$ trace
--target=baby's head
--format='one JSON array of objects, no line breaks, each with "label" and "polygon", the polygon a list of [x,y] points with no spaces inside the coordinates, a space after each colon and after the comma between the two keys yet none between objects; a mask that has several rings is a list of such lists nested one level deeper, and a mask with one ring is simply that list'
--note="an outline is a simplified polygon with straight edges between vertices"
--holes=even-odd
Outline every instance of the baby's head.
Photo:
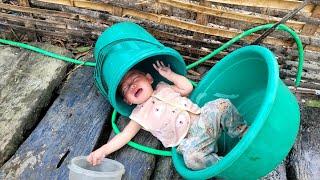
[{"label": "baby's head", "polygon": [[151,85],[153,83],[153,79],[151,75],[147,73],[147,74],[142,72],[138,70],[130,70],[125,76],[122,80],[119,87],[120,94],[123,96],[123,100],[128,104],[130,105],[135,104],[140,104],[144,102],[152,95],[153,91],[153,89]]}]

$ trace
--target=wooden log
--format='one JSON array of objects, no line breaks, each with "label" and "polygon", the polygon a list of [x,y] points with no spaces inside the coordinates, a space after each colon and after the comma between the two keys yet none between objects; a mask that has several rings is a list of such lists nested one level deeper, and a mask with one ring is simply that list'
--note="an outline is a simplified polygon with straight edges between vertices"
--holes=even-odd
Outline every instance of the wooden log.
[{"label": "wooden log", "polygon": [[47,38],[51,37],[52,38],[58,38],[62,40],[67,40],[70,42],[78,42],[82,43],[89,42],[93,43],[93,41],[90,37],[86,36],[77,36],[73,34],[68,34],[60,32],[53,32],[45,30],[41,30],[32,28],[28,28],[23,26],[8,24],[0,22],[0,29],[1,29],[3,33],[7,33],[5,34],[0,34],[3,35],[5,39],[6,37],[7,36],[12,33],[13,30],[22,33],[26,31],[33,31],[42,36]]},{"label": "wooden log", "polygon": [[[157,161],[156,167],[154,173],[154,175],[152,179],[159,180],[167,180],[176,179],[174,180],[182,179],[182,178],[176,171],[173,164],[172,163],[172,159],[169,157],[160,157]],[[285,163],[281,163],[272,171],[265,176],[260,179],[265,180],[287,180],[286,175]],[[214,179],[216,178],[211,178]]]},{"label": "wooden log", "polygon": [[175,16],[184,18],[189,19],[194,19],[196,15],[197,14],[188,11],[182,10],[184,9],[173,8],[170,6],[163,4],[158,0],[147,0],[149,1],[133,0],[128,1],[126,0],[94,0],[97,2],[101,2],[110,4],[116,6],[124,7],[134,9],[141,11],[152,13],[168,15],[169,16]]},{"label": "wooden log", "polygon": [[[320,46],[320,38],[312,38],[308,36],[301,36],[302,41],[303,43],[318,46]],[[277,33],[277,35],[275,35],[275,37],[285,39],[283,40],[287,40],[290,37],[286,35],[283,35],[283,33]],[[235,33],[233,36],[225,36],[226,30],[223,31],[221,35],[217,35],[219,36],[226,37],[230,38],[236,35]],[[276,45],[284,45],[283,43],[287,43],[284,42],[282,40],[280,44],[275,42]],[[271,39],[266,41],[267,43],[271,43],[273,40],[277,40],[275,39],[271,40]],[[72,26],[78,29],[82,27],[75,25],[74,26]],[[89,31],[92,31],[93,27],[93,26],[90,27]],[[200,31],[195,30],[189,29],[195,32],[200,32]],[[287,45],[292,44],[288,42]],[[67,23],[68,26],[71,23]],[[251,38],[252,41],[255,38]],[[70,7],[71,8],[75,9],[76,8]],[[287,38],[282,38],[284,37],[289,37]],[[84,11],[88,11],[86,10],[81,10]],[[207,34],[210,34],[208,31]],[[201,32],[203,33],[205,33],[206,32]],[[72,23],[75,24],[77,23]],[[212,34],[215,35],[217,34]],[[237,26],[236,24],[235,26]],[[213,28],[212,26],[211,28]],[[186,29],[188,29],[187,27]],[[87,26],[88,28],[88,25]]]},{"label": "wooden log", "polygon": [[[67,179],[69,172],[67,165],[73,157],[84,155],[88,155],[94,147],[107,119],[111,112],[111,106],[107,101],[97,90],[93,82],[93,68],[89,67],[81,67],[71,73],[59,95],[37,127],[27,139],[20,147],[13,157],[0,169],[5,175],[5,179]],[[43,66],[47,69],[49,67]]]},{"label": "wooden log", "polygon": [[[231,38],[240,33],[236,30],[231,30],[221,29],[221,27],[209,26],[205,26],[194,23],[192,20],[188,21],[180,20],[176,18],[169,17],[162,15],[157,15],[153,14],[126,8],[123,8],[123,15],[131,16],[138,19],[142,19],[152,21],[160,24],[172,26],[183,29],[187,29],[196,32],[223,37]],[[113,6],[111,5],[102,3],[85,1],[74,1],[76,7],[95,10],[105,11],[111,13],[113,12]],[[288,47],[289,43],[283,41],[276,38],[268,37],[270,38],[266,38],[264,42],[268,44],[284,45]],[[54,3],[63,5],[67,5],[71,6],[69,1],[64,0],[60,0],[54,2]],[[243,39],[251,41],[257,38],[257,35],[252,35]],[[40,0],[43,2],[53,3],[52,0]]]},{"label": "wooden log", "polygon": [[74,21],[68,20],[66,21],[68,22],[62,22],[47,20],[42,20],[26,17],[17,16],[13,15],[9,15],[4,13],[0,13],[0,20],[7,21],[15,22],[20,25],[24,25],[26,28],[31,27],[27,25],[35,25],[38,29],[43,30],[47,30],[53,32],[57,31],[58,32],[66,32],[69,34],[80,36],[85,36],[96,35],[100,34],[100,31],[103,30],[101,27],[99,32],[99,26],[86,25],[90,23],[82,23]]},{"label": "wooden log", "polygon": [[156,168],[155,169],[152,179],[157,180],[181,180],[183,179],[176,171],[173,164],[172,165],[172,161],[171,157],[159,157],[157,160]]},{"label": "wooden log", "polygon": [[[317,30],[319,26],[315,25],[307,24],[303,27],[301,34],[310,35],[314,35]],[[315,8],[313,9],[311,17],[318,18],[320,18],[320,6],[315,6],[317,7],[313,7]]]},{"label": "wooden log", "polygon": [[[19,5],[21,6],[30,7],[29,1],[27,0],[18,0]],[[30,37],[31,35],[34,41],[35,39],[40,37],[35,33],[37,32],[32,32],[28,34],[32,34],[28,36]],[[26,27],[36,28],[36,27],[35,25],[31,25],[26,23],[26,25],[25,23]],[[32,13],[30,16],[31,17],[33,17]]]},{"label": "wooden log", "polygon": [[320,176],[320,138],[319,140],[320,133],[319,129],[320,127],[319,116],[320,112],[320,108],[316,108],[312,107],[302,106],[301,109],[301,124],[300,131],[295,144],[290,154],[288,164],[287,162],[288,170],[287,175],[289,179],[297,179],[301,180],[318,179]]},{"label": "wooden log", "polygon": [[31,24],[46,27],[51,27],[62,28],[66,28],[67,25],[63,22],[59,22],[53,21],[43,20],[35,19],[31,17],[27,17],[21,16],[12,15],[4,13],[0,13],[0,16],[1,20],[11,21],[24,23],[26,27],[28,27],[27,25]]},{"label": "wooden log", "polygon": [[[250,12],[262,14],[269,16],[280,17],[280,18],[285,16],[289,11],[290,10],[284,10],[265,7],[246,6],[238,5],[234,3],[230,4],[228,4],[221,2],[215,2],[211,1],[213,4],[213,6],[217,6],[216,5],[225,7],[248,11]],[[299,13],[295,15],[292,19],[293,20],[301,22],[304,22],[308,24],[318,25],[320,24],[319,19],[311,17],[308,16],[311,14],[311,11],[309,15],[307,14]]]},{"label": "wooden log", "polygon": [[[71,12],[79,15],[89,17],[92,19],[102,17],[102,22],[109,24],[126,20],[134,21],[145,27],[163,43],[178,50],[185,57],[188,62],[193,62],[199,58],[210,53],[214,49],[218,48],[225,40],[214,36],[207,37],[202,41],[192,39],[192,31],[181,30],[177,30],[177,28],[168,28],[167,26],[159,25],[147,20],[136,20],[123,18],[110,15],[105,15],[99,12],[72,7],[67,6],[63,6],[63,9]],[[96,26],[90,22],[85,22],[85,24],[77,23],[75,21],[70,21],[67,17],[65,21],[68,31],[62,28],[58,31],[53,32],[52,30],[37,30],[37,32],[41,31],[41,34],[46,34],[46,36],[50,36],[59,35],[60,38],[66,38],[71,39],[77,37],[77,40],[83,40],[80,42],[93,42],[104,26],[97,26],[97,30],[92,30]],[[279,46],[274,46],[268,45],[268,48],[275,52],[278,58],[279,64],[284,64],[285,61],[295,61],[297,53],[294,47],[292,48],[286,48]],[[311,51],[306,51],[305,56],[305,60],[316,60],[320,57],[318,53],[314,51],[319,51],[319,48],[313,47],[312,49],[308,46]],[[307,42],[315,44],[319,44],[319,38],[312,39],[302,37],[306,43]],[[244,44],[240,42],[225,51],[230,52]],[[221,59],[224,55],[220,54],[212,59],[215,61]],[[290,77],[294,76],[295,72],[281,73]],[[31,29],[19,27],[22,30],[29,30]],[[205,64],[211,66],[215,63],[205,63]],[[83,29],[88,32],[85,36],[83,31]],[[22,19],[18,22],[24,23],[24,19]],[[15,24],[12,28],[18,28]],[[174,33],[169,32],[167,31],[174,31]],[[82,39],[83,35],[86,39]],[[90,39],[87,38],[91,35]],[[58,19],[55,21],[59,22]],[[191,49],[189,45],[191,45]]]},{"label": "wooden log", "polygon": [[[251,0],[241,1],[223,0],[210,0],[208,1],[214,2],[237,5],[245,6],[264,7],[268,8],[279,9],[292,10],[298,7],[302,2],[294,1],[287,1],[269,0]],[[301,11],[307,15],[311,15],[311,12],[313,8],[312,4],[308,5],[304,8]]]},{"label": "wooden log", "polygon": [[265,180],[287,180],[286,173],[285,163],[283,161],[282,163],[278,165],[275,169],[262,178],[260,179]]},{"label": "wooden log", "polygon": [[[193,42],[191,38],[186,38],[173,35],[172,36],[168,38],[167,33],[163,32],[163,35],[164,33],[166,37],[165,38],[171,41],[160,41],[165,44],[177,50],[183,55],[184,55],[187,61],[189,62],[193,62],[197,60],[197,59],[206,55],[210,53],[213,49],[209,49],[203,48],[199,49],[190,47],[189,45],[183,45],[183,46],[176,43],[171,42],[175,37],[180,38],[183,43],[189,43],[194,46],[205,45],[208,47],[213,44],[213,47],[219,47],[217,45],[203,41],[204,42],[198,41],[194,41]],[[290,66],[297,67],[297,63],[291,63],[291,65],[289,59],[295,60],[296,58],[296,52],[297,51],[288,49],[284,51],[288,53],[288,54],[292,56],[291,58],[285,54],[283,54],[283,51],[280,46],[280,48],[269,47],[276,51],[278,57],[278,61],[279,61],[281,65],[285,60],[287,61],[286,65],[290,64]],[[66,32],[70,32],[70,37],[65,35],[64,33],[57,34],[57,32],[50,34],[50,32],[44,34],[54,36],[52,35],[58,36],[62,38],[67,38],[71,39],[75,37],[77,33],[73,33],[74,31],[75,30],[70,30]],[[311,59],[318,59],[319,56],[318,53],[307,51],[306,50],[305,57],[306,60]],[[219,60],[224,57],[227,53],[221,53],[211,59],[215,61]],[[291,77],[296,75],[295,70],[284,72],[283,75],[287,75]],[[239,47],[240,46],[234,46],[227,50],[225,51],[230,52]],[[82,35],[80,33],[78,36],[79,41],[84,42],[85,39],[82,39]],[[210,66],[214,65],[214,63],[210,62],[209,63],[205,63],[205,65],[209,65]],[[308,65],[309,64],[305,63],[305,70],[308,70]],[[315,70],[317,69],[314,65],[309,66]],[[164,36],[158,36],[162,39],[163,39]],[[159,33],[155,33],[155,35],[161,34]],[[37,30],[37,32],[38,32],[42,30]],[[158,31],[156,32],[160,32],[162,31]],[[25,29],[27,28],[22,28]],[[192,57],[197,57],[195,58]],[[285,57],[286,59],[283,58]]]},{"label": "wooden log", "polygon": [[[308,73],[304,72],[302,74],[303,79],[306,80],[313,82],[320,82],[320,76],[318,72],[309,71]],[[296,77],[297,72],[298,71],[294,68],[290,69],[282,69],[280,70],[280,74],[285,77],[287,76],[290,77]]]},{"label": "wooden log", "polygon": [[[320,67],[320,62],[314,61],[305,61],[303,65],[303,68],[305,72],[315,71],[319,71]],[[286,62],[285,60],[285,64],[288,66],[297,68],[298,66],[298,62],[296,61],[291,61],[287,60]]]},{"label": "wooden log", "polygon": [[[114,159],[122,163],[125,167],[125,175],[121,178],[125,180],[128,179],[148,179],[150,178],[155,167],[156,161],[156,156],[151,154],[146,153],[135,149],[127,145],[110,155],[109,158]],[[141,130],[133,139],[133,141],[144,144],[144,145],[155,148],[160,148],[160,142],[148,132]],[[121,115],[117,123],[122,130],[127,123],[128,123],[129,119],[122,116]],[[109,140],[115,135],[113,132]]]},{"label": "wooden log", "polygon": [[30,6],[29,3],[29,1],[27,0],[18,0],[19,4],[22,6]]},{"label": "wooden log", "polygon": [[104,12],[96,11],[93,10],[74,7],[68,6],[64,6],[59,4],[49,3],[33,0],[31,0],[32,6],[38,7],[40,7],[36,9],[43,8],[45,9],[49,7],[53,8],[56,10],[65,11],[65,13],[67,12],[71,14],[76,14],[92,18],[93,19],[98,19],[101,21],[96,24],[100,24],[105,25],[103,24],[111,25],[115,23],[126,21],[129,21],[134,22],[144,27],[149,28],[168,31],[173,33],[182,34],[187,34],[188,31],[190,35],[193,32],[185,30],[171,27],[170,27],[155,23],[151,21],[138,19],[133,19],[130,17],[119,17],[108,14]]},{"label": "wooden log", "polygon": [[[254,14],[251,12],[238,11],[234,9],[221,6],[209,6],[207,7],[200,4],[191,3],[185,2],[178,0],[168,1],[170,0],[159,0],[160,3],[173,6],[173,7],[191,11],[208,15],[216,17],[218,19],[227,19],[228,21],[233,20],[239,21],[240,23],[238,24],[245,22],[249,24],[263,24],[280,21],[282,19],[280,18],[275,17],[259,14]],[[287,23],[288,25],[296,30],[300,30],[303,26],[306,23],[302,22],[292,21],[288,21]]]},{"label": "wooden log", "polygon": [[[206,25],[208,24],[209,16],[201,12],[198,12],[197,15],[196,19],[196,23],[202,25]],[[193,36],[194,39],[198,39],[200,40],[204,38],[206,36],[203,34],[195,32]],[[211,2],[209,2],[205,0],[200,0],[200,5],[207,6],[211,7]]]},{"label": "wooden log", "polygon": [[[315,35],[315,34],[317,31],[319,27],[320,26],[315,25],[307,24],[303,27],[302,33],[301,31],[301,34],[306,35]],[[311,17],[318,18],[319,20],[320,16],[320,6],[315,6],[312,12],[312,13]],[[306,46],[305,49],[310,49],[310,47]]]},{"label": "wooden log", "polygon": [[[53,91],[60,83],[66,74],[67,64],[64,62],[56,60],[23,50],[6,46],[1,46],[0,49],[1,53],[0,62],[0,72],[1,76],[0,85],[0,144],[0,165],[2,165],[16,150],[23,141],[28,131],[32,129],[33,126],[37,124],[40,113],[49,103],[51,98],[54,97]],[[46,44],[35,44],[43,48],[66,56],[68,53],[65,49]]]},{"label": "wooden log", "polygon": [[[313,81],[309,82],[311,81],[302,80],[300,86],[300,87],[305,88],[316,90],[320,90],[320,82],[311,82]],[[287,77],[283,79],[284,83],[288,86],[294,86],[295,84],[295,78],[294,78]]]},{"label": "wooden log", "polygon": [[[33,8],[17,6],[4,4],[0,4],[0,9],[3,9],[5,11],[9,11],[22,12],[28,14],[33,14],[33,18],[26,18],[22,16],[20,16],[9,14],[2,13],[1,16],[2,16],[16,20],[23,20],[24,23],[28,22],[29,23],[38,23],[38,25],[46,26],[47,25],[56,27],[74,29],[89,30],[93,31],[93,33],[97,31],[98,30],[102,31],[106,26],[102,24],[98,23],[96,23],[100,21],[95,19],[84,15],[71,13],[66,13],[59,11],[48,10],[36,8]],[[34,21],[35,22],[30,22],[30,21]],[[45,21],[42,19],[46,19]]]},{"label": "wooden log", "polygon": [[86,21],[95,22],[98,20],[81,14],[70,13],[67,13],[59,11],[54,10],[42,9],[38,8],[24,7],[13,5],[2,3],[1,2],[0,7],[2,10],[6,10],[18,12],[30,13],[38,15],[44,15],[42,16],[48,15],[51,17],[65,18],[68,19],[82,20]]}]

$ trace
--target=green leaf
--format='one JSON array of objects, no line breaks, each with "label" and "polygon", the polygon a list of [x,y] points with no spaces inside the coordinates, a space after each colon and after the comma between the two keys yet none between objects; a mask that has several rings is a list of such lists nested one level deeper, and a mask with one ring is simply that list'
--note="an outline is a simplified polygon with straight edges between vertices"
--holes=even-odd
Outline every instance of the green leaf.
[{"label": "green leaf", "polygon": [[320,100],[310,100],[306,102],[306,105],[310,107],[319,107],[320,109]]},{"label": "green leaf", "polygon": [[90,46],[86,47],[79,47],[75,48],[76,53],[81,53],[89,51],[92,47]]}]

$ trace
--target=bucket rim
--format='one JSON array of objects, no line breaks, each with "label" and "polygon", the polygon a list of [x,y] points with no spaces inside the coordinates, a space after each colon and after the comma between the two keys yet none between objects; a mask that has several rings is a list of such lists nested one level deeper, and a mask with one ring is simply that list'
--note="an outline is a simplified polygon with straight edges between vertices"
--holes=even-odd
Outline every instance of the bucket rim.
[{"label": "bucket rim", "polygon": [[117,43],[116,41],[124,41],[132,39],[143,41],[158,46],[165,46],[159,42],[155,39],[154,40],[156,41],[142,39],[137,37],[121,37],[121,36],[117,39],[110,42],[105,43],[105,41],[110,35],[109,33],[122,26],[126,26],[126,25],[134,27],[146,32],[148,35],[149,33],[149,32],[143,28],[143,27],[136,23],[129,21],[122,21],[124,22],[119,22],[112,25],[106,28],[100,35],[95,44],[93,55],[95,59],[97,58],[100,51],[107,45]]},{"label": "bucket rim", "polygon": [[75,164],[74,162],[78,160],[82,160],[86,161],[86,156],[79,156],[73,158],[68,165],[68,168],[75,173],[88,175],[91,176],[99,177],[104,176],[111,176],[109,177],[122,176],[125,172],[125,170],[124,165],[117,161],[112,159],[106,158],[103,159],[102,162],[111,162],[119,167],[119,170],[112,172],[102,172],[90,170],[86,169],[76,165]]},{"label": "bucket rim", "polygon": [[[249,45],[236,50],[226,56],[222,61],[218,62],[215,66],[224,66],[230,58],[237,54],[242,53],[253,50],[259,53],[260,55],[269,58],[263,58],[264,61],[268,70],[268,80],[266,88],[266,92],[261,105],[259,111],[252,124],[246,133],[243,137],[220,161],[213,165],[207,168],[200,170],[191,170],[185,167],[183,160],[181,160],[177,152],[175,147],[172,148],[173,162],[178,172],[186,178],[196,178],[200,177],[207,178],[215,176],[219,174],[229,167],[244,153],[260,131],[267,119],[272,109],[276,96],[278,90],[279,80],[279,75],[278,64],[273,53],[268,49],[264,47],[256,45]],[[269,59],[275,59],[272,61]]]}]

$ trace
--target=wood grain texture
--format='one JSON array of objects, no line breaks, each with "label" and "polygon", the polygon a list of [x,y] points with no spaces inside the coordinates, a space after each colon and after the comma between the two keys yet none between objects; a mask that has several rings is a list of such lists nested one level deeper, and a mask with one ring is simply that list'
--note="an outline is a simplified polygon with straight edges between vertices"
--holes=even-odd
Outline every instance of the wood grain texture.
[{"label": "wood grain texture", "polygon": [[[125,167],[125,173],[123,177],[122,176],[123,180],[134,179],[150,179],[156,164],[156,156],[151,154],[146,153],[135,149],[127,145],[110,155],[109,158],[114,159],[122,163]],[[133,141],[137,142],[150,147],[156,148],[160,148],[160,142],[148,132],[144,131],[145,130],[141,130],[133,139]],[[126,124],[128,123],[129,119],[122,116],[118,119],[119,129],[123,129]],[[110,138],[114,136],[113,132]]]},{"label": "wood grain texture", "polygon": [[107,101],[97,90],[93,82],[93,68],[89,67],[81,67],[71,74],[71,78],[66,83],[62,89],[60,94],[48,111],[37,127],[27,139],[20,147],[15,154],[1,169],[7,179],[67,179],[69,171],[67,167],[70,160],[74,157],[82,155],[87,155],[92,151],[108,117],[111,111],[111,107]]},{"label": "wood grain texture", "polygon": [[[30,129],[37,124],[40,113],[48,105],[53,94],[54,89],[58,86],[66,75],[67,63],[24,50],[7,46],[0,46],[0,76],[1,74],[0,83],[0,166],[13,154],[24,139]],[[40,47],[66,56],[69,52],[66,49],[46,44],[33,44]]]},{"label": "wood grain texture", "polygon": [[155,180],[182,180],[183,178],[179,175],[175,169],[173,164],[172,161],[171,157],[159,157],[157,160],[156,169],[155,167],[154,173],[152,179]]},{"label": "wood grain texture", "polygon": [[303,106],[301,109],[301,124],[300,131],[295,144],[290,154],[288,163],[287,164],[289,172],[287,173],[289,179],[310,180],[315,180],[319,179],[320,175],[320,138],[319,140],[320,133],[319,128],[320,130],[320,120],[319,116],[320,112],[320,108],[318,108]]},{"label": "wood grain texture", "polygon": [[260,179],[265,180],[287,180],[286,171],[285,163],[283,162],[276,167],[278,168],[276,168],[268,174],[262,178]]}]

